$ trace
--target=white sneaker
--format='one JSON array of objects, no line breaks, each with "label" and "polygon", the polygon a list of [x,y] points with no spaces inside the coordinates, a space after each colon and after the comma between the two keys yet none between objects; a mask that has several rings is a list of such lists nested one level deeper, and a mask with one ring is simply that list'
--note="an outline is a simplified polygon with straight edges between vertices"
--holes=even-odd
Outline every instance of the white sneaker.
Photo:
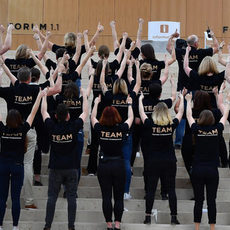
[{"label": "white sneaker", "polygon": [[131,193],[124,193],[124,200],[129,200],[133,197],[129,194]]},{"label": "white sneaker", "polygon": [[0,230],[3,230],[2,226],[0,226]]},{"label": "white sneaker", "polygon": [[[13,230],[19,230],[19,228],[15,226],[14,225]],[[1,229],[0,228],[0,230],[1,230]]]},{"label": "white sneaker", "polygon": [[136,156],[138,159],[141,155],[140,152],[136,152]]}]

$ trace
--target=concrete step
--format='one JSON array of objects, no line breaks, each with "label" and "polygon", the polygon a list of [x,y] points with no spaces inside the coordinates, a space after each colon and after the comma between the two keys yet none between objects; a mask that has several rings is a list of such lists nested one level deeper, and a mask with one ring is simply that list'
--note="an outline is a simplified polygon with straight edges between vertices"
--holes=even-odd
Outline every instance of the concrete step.
[{"label": "concrete step", "polygon": [[[149,225],[139,224],[134,224],[122,223],[121,227],[122,229],[123,230],[148,230],[152,229],[157,230],[194,230],[194,226],[193,224],[179,225],[173,226],[169,224],[153,224]],[[86,223],[82,222],[80,223],[76,223],[75,228],[78,230],[106,230],[106,224],[104,223]],[[20,230],[39,230],[43,229],[44,225],[44,222],[22,221],[19,224]],[[67,229],[68,223],[66,222],[54,222],[52,226],[52,229],[58,230],[62,230]],[[4,224],[4,230],[12,230],[12,222],[8,221],[7,220]],[[217,225],[216,225],[215,229],[218,230],[229,230],[229,226]],[[201,225],[200,229],[204,230],[208,230],[210,229],[208,225],[209,224],[201,224]]]}]

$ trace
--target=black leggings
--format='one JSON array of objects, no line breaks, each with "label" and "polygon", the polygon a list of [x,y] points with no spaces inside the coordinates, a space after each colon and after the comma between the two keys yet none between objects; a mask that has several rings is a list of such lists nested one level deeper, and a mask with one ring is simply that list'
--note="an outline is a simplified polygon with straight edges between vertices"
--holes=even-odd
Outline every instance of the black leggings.
[{"label": "black leggings", "polygon": [[177,199],[175,189],[176,166],[176,162],[167,162],[163,161],[159,162],[149,160],[145,162],[145,176],[147,180],[146,181],[146,214],[151,214],[151,213],[153,206],[155,195],[159,178],[162,177],[164,181],[164,184],[168,192],[171,215],[177,215]]},{"label": "black leggings", "polygon": [[[99,162],[99,164],[97,174],[99,182],[101,188],[102,196],[103,201],[102,202],[103,213],[106,220],[106,222],[112,222],[112,211],[114,210],[115,221],[117,221],[121,222],[122,214],[123,216],[124,205],[123,198],[124,194],[125,180],[126,180],[125,175],[125,166],[124,161],[123,159],[119,159],[117,160],[110,160],[106,162]],[[112,206],[112,193],[113,191],[114,199],[114,209]]]},{"label": "black leggings", "polygon": [[201,222],[202,212],[203,203],[204,199],[204,187],[206,186],[207,199],[208,213],[209,224],[215,224],[216,222],[216,200],[217,192],[219,181],[219,177],[218,168],[213,166],[203,166],[200,165],[198,166],[193,167],[192,171],[192,175],[191,175],[195,198],[194,215],[194,222],[199,223]]}]

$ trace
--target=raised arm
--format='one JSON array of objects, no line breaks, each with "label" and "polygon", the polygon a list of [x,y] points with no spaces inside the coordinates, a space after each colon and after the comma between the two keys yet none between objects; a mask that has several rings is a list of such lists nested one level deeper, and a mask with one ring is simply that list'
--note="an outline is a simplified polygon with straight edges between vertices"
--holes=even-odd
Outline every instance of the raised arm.
[{"label": "raised arm", "polygon": [[215,97],[216,97],[217,105],[217,106],[223,115],[224,113],[224,109],[223,96],[223,92],[225,88],[225,81],[224,81],[221,86],[218,94],[218,87],[216,87],[213,89]]},{"label": "raised arm", "polygon": [[227,62],[223,59],[222,51],[225,44],[225,43],[226,42],[222,41],[219,46],[218,53],[218,62],[224,66],[226,66]]},{"label": "raised arm", "polygon": [[227,101],[226,99],[227,102],[224,107],[224,112],[222,118],[220,120],[220,124],[221,122],[224,126],[225,124],[229,114],[230,100],[230,92],[227,97]]},{"label": "raised arm", "polygon": [[171,89],[171,99],[173,103],[176,99],[176,88],[175,79],[175,75],[171,75],[170,79]]},{"label": "raised arm", "polygon": [[89,47],[93,46],[96,44],[96,40],[97,41],[100,34],[100,33],[104,31],[104,26],[100,24],[100,23],[99,21],[97,28],[97,30],[93,37],[89,43]]},{"label": "raised arm", "polygon": [[144,21],[143,18],[139,18],[138,21],[138,29],[137,34],[136,45],[140,50],[141,46],[141,38],[143,29],[143,25]]},{"label": "raised arm", "polygon": [[87,96],[85,90],[84,91],[81,87],[81,91],[83,98],[83,111],[81,115],[78,117],[81,118],[83,121],[84,123],[87,118],[89,113],[88,105],[88,101]]},{"label": "raised arm", "polygon": [[82,40],[82,35],[83,37],[82,33],[77,33],[77,38],[76,51],[72,59],[77,65],[81,52]]},{"label": "raised arm", "polygon": [[48,118],[50,118],[50,116],[48,112],[47,111],[47,95],[46,95],[42,98],[41,111],[41,112],[43,120],[44,121]]},{"label": "raised arm", "polygon": [[89,98],[91,91],[93,87],[94,77],[95,70],[93,68],[90,60],[88,60],[88,68],[89,82],[86,90],[86,94],[88,98]]},{"label": "raised arm", "polygon": [[4,54],[6,52],[11,48],[12,42],[12,30],[14,29],[14,25],[13,24],[9,24],[8,28],[7,29],[7,33],[4,43],[1,48],[0,51],[0,55]]},{"label": "raised arm", "polygon": [[8,77],[13,85],[14,85],[17,80],[17,78],[13,75],[5,64],[1,56],[0,57],[0,67],[2,67]]},{"label": "raised arm", "polygon": [[84,44],[85,46],[86,52],[88,52],[89,48],[88,34],[88,30],[84,30],[86,31],[83,31]]},{"label": "raised arm", "polygon": [[168,65],[169,67],[168,62],[167,56],[165,53],[165,66],[164,73],[160,78],[160,82],[161,80],[162,85],[166,82],[168,78],[169,70]]},{"label": "raised arm", "polygon": [[96,49],[96,48],[95,46],[91,46],[89,50],[84,58],[80,64],[75,71],[77,72],[80,77],[81,72],[83,68],[87,62],[88,60],[92,55]]},{"label": "raised arm", "polygon": [[51,35],[50,31],[47,31],[46,34],[46,36],[41,48],[41,49],[37,56],[40,61],[44,56],[48,48],[49,40],[49,39]]},{"label": "raised arm", "polygon": [[129,33],[125,32],[123,34],[122,42],[119,48],[119,50],[116,56],[116,60],[118,61],[119,64],[121,62],[122,56],[125,49],[126,39],[127,41],[128,34]]},{"label": "raised arm", "polygon": [[213,42],[213,48],[212,46],[213,50],[213,54],[216,54],[218,52],[219,44],[219,43],[216,37],[215,36],[213,31],[210,31],[210,34],[212,38]]},{"label": "raised arm", "polygon": [[[225,72],[225,78],[229,84],[230,82],[230,55],[227,60]],[[229,55],[230,53],[230,48],[229,50]]]},{"label": "raised arm", "polygon": [[138,60],[135,60],[136,72],[136,83],[133,90],[136,94],[137,95],[140,89],[141,85],[141,81],[140,70],[140,66],[139,66],[140,64]]},{"label": "raised arm", "polygon": [[130,85],[134,79],[132,74],[133,74],[132,68],[133,66],[133,61],[131,60],[127,60],[128,67],[127,76],[129,83]]},{"label": "raised arm", "polygon": [[173,50],[172,45],[173,38],[178,38],[179,37],[179,33],[177,32],[177,28],[176,30],[170,37],[167,44],[166,50],[171,54],[172,52],[172,48]]},{"label": "raised arm", "polygon": [[103,61],[103,64],[100,77],[100,83],[101,89],[104,95],[105,95],[105,94],[108,90],[108,89],[105,82],[105,71],[107,63],[107,61],[105,58]]},{"label": "raised arm", "polygon": [[171,43],[172,41],[172,46],[171,44],[172,50],[171,55],[171,59],[169,59],[168,64],[169,65],[173,64],[176,60],[175,47],[175,43],[172,39]]},{"label": "raised arm", "polygon": [[191,47],[189,46],[187,46],[186,51],[186,53],[184,57],[184,61],[183,66],[184,64],[184,70],[187,75],[188,77],[192,69],[189,67],[189,53],[191,49]]},{"label": "raised arm", "polygon": [[141,91],[141,94],[139,98],[139,112],[142,123],[144,123],[147,118],[148,118],[144,111],[143,102],[142,101],[144,97],[143,93]]},{"label": "raised arm", "polygon": [[39,94],[38,94],[35,102],[32,108],[31,112],[27,118],[27,120],[26,120],[29,124],[31,126],[33,122],[35,116],[39,107],[40,103],[42,97],[46,95],[47,89],[45,88],[44,90],[39,92]]},{"label": "raised arm", "polygon": [[187,100],[187,105],[186,114],[189,125],[191,127],[192,124],[196,122],[195,121],[193,117],[192,116],[191,102],[192,98],[192,94],[190,94],[192,93],[188,94],[185,96],[186,102]]},{"label": "raised arm", "polygon": [[94,128],[95,124],[99,122],[98,121],[96,117],[97,115],[98,104],[101,102],[101,96],[100,96],[96,98],[94,102],[94,106],[92,111],[91,118],[92,127]]},{"label": "raised arm", "polygon": [[120,45],[117,38],[117,34],[116,30],[115,21],[112,21],[111,20],[110,25],[112,32],[113,43],[114,51],[118,48],[119,48]]},{"label": "raised arm", "polygon": [[129,95],[127,98],[128,110],[128,117],[126,121],[124,122],[128,124],[129,128],[132,126],[133,120],[134,118],[132,106],[132,99]]},{"label": "raised arm", "polygon": [[178,112],[175,117],[176,118],[180,121],[181,121],[184,111],[184,98],[181,92],[179,96],[180,98],[180,103],[179,107]]}]

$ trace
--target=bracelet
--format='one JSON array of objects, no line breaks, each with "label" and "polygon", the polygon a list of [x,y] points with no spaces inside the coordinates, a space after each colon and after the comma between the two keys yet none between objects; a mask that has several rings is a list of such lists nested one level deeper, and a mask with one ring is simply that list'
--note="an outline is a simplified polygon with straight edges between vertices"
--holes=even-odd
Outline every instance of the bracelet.
[{"label": "bracelet", "polygon": [[128,106],[132,106],[132,103],[127,103]]},{"label": "bracelet", "polygon": [[219,50],[222,50],[223,48],[224,47],[219,47]]},{"label": "bracelet", "polygon": [[224,92],[220,90],[219,93],[219,94]]},{"label": "bracelet", "polygon": [[58,76],[62,76],[62,73],[60,72],[59,71]]}]

